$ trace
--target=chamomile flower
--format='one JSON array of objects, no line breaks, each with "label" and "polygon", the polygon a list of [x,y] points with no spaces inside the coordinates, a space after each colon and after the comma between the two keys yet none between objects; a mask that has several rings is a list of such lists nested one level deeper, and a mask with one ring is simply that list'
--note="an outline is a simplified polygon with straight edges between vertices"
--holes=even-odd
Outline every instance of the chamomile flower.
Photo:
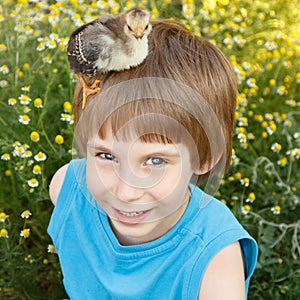
[{"label": "chamomile flower", "polygon": [[28,95],[21,94],[19,97],[20,103],[23,105],[28,105],[30,103],[31,99]]},{"label": "chamomile flower", "polygon": [[248,187],[250,183],[250,179],[246,177],[240,180],[241,184],[245,186],[246,187]]},{"label": "chamomile flower", "polygon": [[7,49],[6,45],[2,43],[1,45],[0,43],[0,52],[7,50]]},{"label": "chamomile flower", "polygon": [[52,64],[52,60],[50,56],[48,55],[46,55],[46,56],[42,58],[43,62],[45,63]]},{"label": "chamomile flower", "polygon": [[16,104],[17,102],[18,101],[14,98],[9,98],[8,101],[8,105],[11,105],[12,106]]},{"label": "chamomile flower", "polygon": [[7,229],[3,228],[0,230],[0,238],[9,238],[8,231]]},{"label": "chamomile flower", "polygon": [[279,153],[281,151],[282,147],[279,143],[273,143],[271,147],[271,150],[276,153]]},{"label": "chamomile flower", "polygon": [[5,221],[8,217],[8,215],[4,212],[0,212],[0,222],[4,223]]},{"label": "chamomile flower", "polygon": [[239,120],[239,121],[238,125],[241,126],[248,126],[248,121],[247,117],[241,117]]},{"label": "chamomile flower", "polygon": [[278,93],[276,94],[282,95],[280,96],[287,94],[288,92],[285,86],[283,85],[282,85],[278,87],[276,92]]},{"label": "chamomile flower", "polygon": [[244,205],[241,209],[242,214],[246,215],[250,212],[251,208],[251,206],[249,205]]},{"label": "chamomile flower", "polygon": [[28,210],[26,210],[22,212],[21,216],[24,220],[25,217],[25,219],[29,219],[29,217],[33,214]]},{"label": "chamomile flower", "polygon": [[20,236],[26,239],[27,238],[30,236],[30,229],[28,228],[26,228],[22,230],[21,229]]},{"label": "chamomile flower", "polygon": [[3,155],[2,153],[1,160],[9,161],[10,159],[10,154],[8,153],[4,153]]},{"label": "chamomile flower", "polygon": [[300,132],[297,132],[293,134],[293,137],[296,139],[300,139]]},{"label": "chamomile flower", "polygon": [[64,107],[64,111],[67,112],[71,112],[72,110],[72,105],[69,101],[65,101],[63,107]]},{"label": "chamomile flower", "polygon": [[38,132],[34,131],[32,133],[31,131],[30,138],[33,142],[38,142],[40,140],[40,136]]},{"label": "chamomile flower", "polygon": [[39,165],[34,165],[32,172],[37,175],[41,174],[42,172],[41,166]]},{"label": "chamomile flower", "polygon": [[68,153],[75,156],[76,155],[78,154],[77,150],[74,148],[70,148],[72,149],[68,150]]},{"label": "chamomile flower", "polygon": [[266,127],[266,129],[269,135],[271,135],[277,130],[277,126],[275,122],[274,121],[270,121],[269,126]]},{"label": "chamomile flower", "polygon": [[37,108],[42,108],[43,106],[43,102],[41,98],[36,98],[34,101],[34,106]]},{"label": "chamomile flower", "polygon": [[53,244],[49,244],[47,248],[49,254],[50,253],[56,253],[56,250],[54,245]]},{"label": "chamomile flower", "polygon": [[19,122],[24,125],[28,125],[29,124],[31,120],[29,116],[25,114],[26,115],[20,115],[19,118]]},{"label": "chamomile flower", "polygon": [[45,161],[47,159],[47,155],[45,153],[41,152],[37,153],[34,157],[34,159],[37,161]]},{"label": "chamomile flower", "polygon": [[8,81],[6,80],[1,80],[0,83],[0,87],[3,88],[7,87],[8,85]]},{"label": "chamomile flower", "polygon": [[267,50],[271,51],[278,48],[277,44],[273,41],[268,41],[264,44]]},{"label": "chamomile flower", "polygon": [[288,159],[285,157],[283,157],[277,161],[277,164],[282,167],[286,166],[288,162]]},{"label": "chamomile flower", "polygon": [[243,36],[239,34],[239,35],[233,37],[234,42],[236,43],[241,47],[242,47],[246,44],[246,40],[242,37]]},{"label": "chamomile flower", "polygon": [[272,214],[279,215],[281,211],[281,207],[279,205],[275,205],[275,206],[271,208],[271,211],[274,213]]},{"label": "chamomile flower", "polygon": [[55,138],[55,143],[59,144],[63,144],[64,142],[64,137],[61,135],[57,135]]},{"label": "chamomile flower", "polygon": [[30,90],[30,86],[24,86],[20,89],[25,92],[29,92]]},{"label": "chamomile flower", "polygon": [[30,187],[34,188],[39,186],[39,183],[37,179],[35,178],[31,178],[31,179],[27,181],[29,187]]},{"label": "chamomile flower", "polygon": [[249,193],[249,194],[246,200],[245,199],[246,203],[250,203],[248,202],[253,203],[255,201],[256,197],[254,193]]},{"label": "chamomile flower", "polygon": [[0,72],[3,74],[8,74],[10,71],[7,65],[5,65],[5,64],[0,67]]},{"label": "chamomile flower", "polygon": [[254,78],[249,78],[246,82],[248,86],[253,88],[256,87],[256,79]]},{"label": "chamomile flower", "polygon": [[70,115],[66,113],[62,113],[61,116],[60,120],[68,122],[72,121],[71,120],[71,115]]},{"label": "chamomile flower", "polygon": [[45,44],[44,43],[40,43],[37,47],[36,50],[40,52],[44,50],[45,50]]},{"label": "chamomile flower", "polygon": [[55,49],[57,46],[57,44],[55,40],[50,40],[46,42],[46,46],[50,49]]}]

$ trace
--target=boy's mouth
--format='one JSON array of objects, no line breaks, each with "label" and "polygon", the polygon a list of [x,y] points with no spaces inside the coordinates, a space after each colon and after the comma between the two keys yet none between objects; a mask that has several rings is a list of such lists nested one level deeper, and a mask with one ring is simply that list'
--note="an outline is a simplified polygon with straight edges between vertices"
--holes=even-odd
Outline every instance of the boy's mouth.
[{"label": "boy's mouth", "polygon": [[125,216],[130,217],[132,217],[140,215],[144,213],[145,211],[128,212],[123,211],[119,210],[119,212]]},{"label": "boy's mouth", "polygon": [[125,211],[113,208],[116,219],[120,222],[124,224],[131,225],[139,224],[140,223],[151,213],[152,209],[150,209],[142,211]]}]

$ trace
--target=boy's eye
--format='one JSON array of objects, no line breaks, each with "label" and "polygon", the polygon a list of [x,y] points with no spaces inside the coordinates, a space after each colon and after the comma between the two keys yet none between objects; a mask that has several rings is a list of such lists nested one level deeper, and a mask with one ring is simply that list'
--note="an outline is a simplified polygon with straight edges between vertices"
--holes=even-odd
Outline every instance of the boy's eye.
[{"label": "boy's eye", "polygon": [[110,161],[116,160],[116,157],[113,155],[109,153],[98,153],[97,156],[103,159],[108,160],[112,160]]},{"label": "boy's eye", "polygon": [[148,165],[157,166],[161,166],[165,164],[166,164],[166,163],[165,159],[158,157],[151,157],[147,159],[146,164]]}]

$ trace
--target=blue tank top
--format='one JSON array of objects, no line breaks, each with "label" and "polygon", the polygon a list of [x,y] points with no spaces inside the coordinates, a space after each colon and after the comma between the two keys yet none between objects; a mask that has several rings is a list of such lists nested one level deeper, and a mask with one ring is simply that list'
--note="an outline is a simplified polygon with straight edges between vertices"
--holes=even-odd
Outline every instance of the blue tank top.
[{"label": "blue tank top", "polygon": [[222,248],[236,241],[240,241],[244,259],[245,269],[246,290],[248,291],[249,281],[255,267],[257,256],[257,246],[255,241],[243,228],[227,207],[219,201],[206,194],[195,186],[190,186],[192,194],[189,205],[182,217],[172,229],[158,239],[147,243],[129,246],[124,246],[119,243],[112,230],[107,216],[87,189],[85,173],[86,163],[84,159],[70,161],[50,222],[48,230],[58,253],[63,275],[63,280],[66,291],[72,300],[85,300],[112,299],[117,300],[166,299],[190,300],[197,299],[202,277],[209,262]]}]

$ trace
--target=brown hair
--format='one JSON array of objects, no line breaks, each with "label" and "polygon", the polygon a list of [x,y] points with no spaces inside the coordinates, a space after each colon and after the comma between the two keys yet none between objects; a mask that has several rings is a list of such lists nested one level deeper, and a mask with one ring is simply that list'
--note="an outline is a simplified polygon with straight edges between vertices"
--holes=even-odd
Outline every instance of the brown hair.
[{"label": "brown hair", "polygon": [[[134,130],[141,139],[146,142],[156,141],[163,142],[181,142],[197,149],[198,163],[214,166],[221,156],[227,168],[230,164],[232,141],[232,135],[237,87],[235,75],[229,62],[220,50],[214,45],[205,39],[194,35],[179,22],[167,20],[152,21],[153,29],[149,36],[149,54],[143,63],[137,67],[120,72],[112,72],[105,74],[99,74],[91,80],[99,79],[101,83],[101,91],[88,99],[88,104],[85,110],[81,110],[82,94],[82,88],[79,83],[76,88],[74,97],[75,129],[75,139],[81,151],[85,156],[87,141],[90,135],[97,130],[101,136],[105,137],[104,123],[109,119],[114,135],[124,125],[134,119],[139,121],[133,124]],[[159,120],[161,116],[165,116],[163,122]],[[192,164],[196,163],[192,155]]]}]

